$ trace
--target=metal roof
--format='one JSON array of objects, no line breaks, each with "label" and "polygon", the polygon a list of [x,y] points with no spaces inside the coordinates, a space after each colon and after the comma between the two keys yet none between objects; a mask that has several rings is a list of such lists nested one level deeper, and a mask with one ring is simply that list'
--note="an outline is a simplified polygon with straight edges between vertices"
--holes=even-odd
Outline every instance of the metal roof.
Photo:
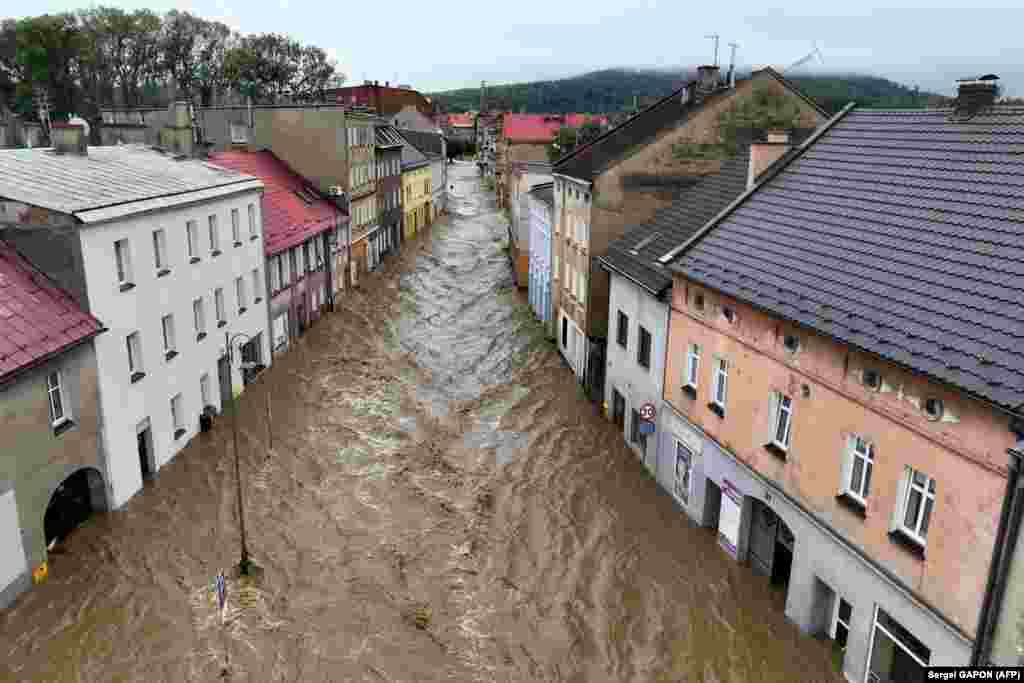
[{"label": "metal roof", "polygon": [[262,189],[262,184],[251,176],[217,167],[205,162],[160,152],[143,145],[89,147],[87,155],[58,154],[50,148],[0,150],[0,197],[75,216],[84,222],[90,223],[225,195],[241,191]]}]

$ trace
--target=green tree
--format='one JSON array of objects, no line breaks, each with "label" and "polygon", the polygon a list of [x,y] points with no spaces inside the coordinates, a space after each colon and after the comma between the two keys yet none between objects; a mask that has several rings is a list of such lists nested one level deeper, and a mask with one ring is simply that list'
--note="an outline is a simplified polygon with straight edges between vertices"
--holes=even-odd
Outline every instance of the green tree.
[{"label": "green tree", "polygon": [[14,25],[15,49],[15,61],[19,78],[16,86],[18,95],[29,97],[45,93],[50,99],[51,111],[59,117],[74,112],[77,100],[82,34],[76,18],[72,13],[45,15],[20,20]]}]

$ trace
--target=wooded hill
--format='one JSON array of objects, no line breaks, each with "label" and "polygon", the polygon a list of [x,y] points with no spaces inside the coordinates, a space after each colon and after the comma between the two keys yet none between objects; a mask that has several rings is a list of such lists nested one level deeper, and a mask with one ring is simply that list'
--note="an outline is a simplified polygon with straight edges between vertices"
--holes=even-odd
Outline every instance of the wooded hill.
[{"label": "wooded hill", "polygon": [[[635,101],[640,106],[672,92],[683,84],[682,73],[648,69],[617,68],[596,71],[565,79],[513,84],[488,86],[487,97],[491,107],[525,113],[566,113],[573,112],[606,113],[633,109]],[[848,74],[832,74],[810,75],[803,74],[788,76],[795,84],[827,110],[833,113],[852,100],[861,106],[876,108],[920,108],[941,102],[941,96],[917,90],[876,76]],[[480,88],[465,88],[433,94],[447,111],[454,112],[480,109]]]}]

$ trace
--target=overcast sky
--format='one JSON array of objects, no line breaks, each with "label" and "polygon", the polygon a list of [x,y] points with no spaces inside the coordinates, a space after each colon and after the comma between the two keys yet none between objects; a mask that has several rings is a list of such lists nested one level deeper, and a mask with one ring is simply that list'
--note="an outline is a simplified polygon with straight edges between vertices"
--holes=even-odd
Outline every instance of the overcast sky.
[{"label": "overcast sky", "polygon": [[[518,82],[568,76],[595,69],[619,66],[684,67],[712,60],[713,47],[706,34],[721,34],[720,61],[729,64],[729,42],[738,42],[737,63],[785,67],[809,52],[816,41],[825,61],[814,66],[818,70],[873,73],[936,92],[953,95],[955,78],[987,73],[1000,74],[1006,94],[1024,96],[1023,2],[991,2],[988,8],[958,6],[938,0],[904,2],[898,10],[872,0],[841,4],[807,0],[791,0],[785,8],[773,9],[755,1],[709,2],[654,0],[626,3],[609,0],[515,0],[511,2],[375,2],[371,1],[315,2],[308,0],[211,0],[147,2],[113,0],[101,3],[132,9],[146,6],[160,13],[175,8],[220,21],[243,33],[281,32],[328,50],[352,84],[367,79],[405,82],[424,92],[477,85],[484,79],[491,83]],[[87,5],[73,0],[5,0],[2,14],[15,17],[76,9]]]}]

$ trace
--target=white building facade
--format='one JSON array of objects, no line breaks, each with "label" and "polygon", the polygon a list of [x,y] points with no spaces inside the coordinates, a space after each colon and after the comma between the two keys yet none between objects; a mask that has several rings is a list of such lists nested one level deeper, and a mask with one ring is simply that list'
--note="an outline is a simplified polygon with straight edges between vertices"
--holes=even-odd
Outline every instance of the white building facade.
[{"label": "white building facade", "polygon": [[445,150],[441,158],[433,158],[430,163],[431,173],[431,187],[432,191],[431,204],[431,221],[447,209],[447,167],[446,144],[442,136],[441,141],[442,150]]},{"label": "white building facade", "polygon": [[551,184],[533,189],[529,194],[529,273],[528,296],[530,304],[536,316],[544,325],[545,329],[550,329],[553,316],[551,302],[551,268],[553,195]]},{"label": "white building facade", "polygon": [[[79,233],[90,309],[109,329],[96,344],[104,441],[109,458],[112,507],[119,507],[141,488],[143,481],[171,460],[198,431],[200,414],[207,405],[220,411],[223,398],[242,391],[242,344],[255,363],[270,364],[270,352],[259,188],[235,195],[83,228]],[[225,333],[234,337],[232,363],[227,363]],[[162,240],[163,268],[156,267],[156,240]],[[240,241],[232,236],[232,220],[242,222]]]}]

